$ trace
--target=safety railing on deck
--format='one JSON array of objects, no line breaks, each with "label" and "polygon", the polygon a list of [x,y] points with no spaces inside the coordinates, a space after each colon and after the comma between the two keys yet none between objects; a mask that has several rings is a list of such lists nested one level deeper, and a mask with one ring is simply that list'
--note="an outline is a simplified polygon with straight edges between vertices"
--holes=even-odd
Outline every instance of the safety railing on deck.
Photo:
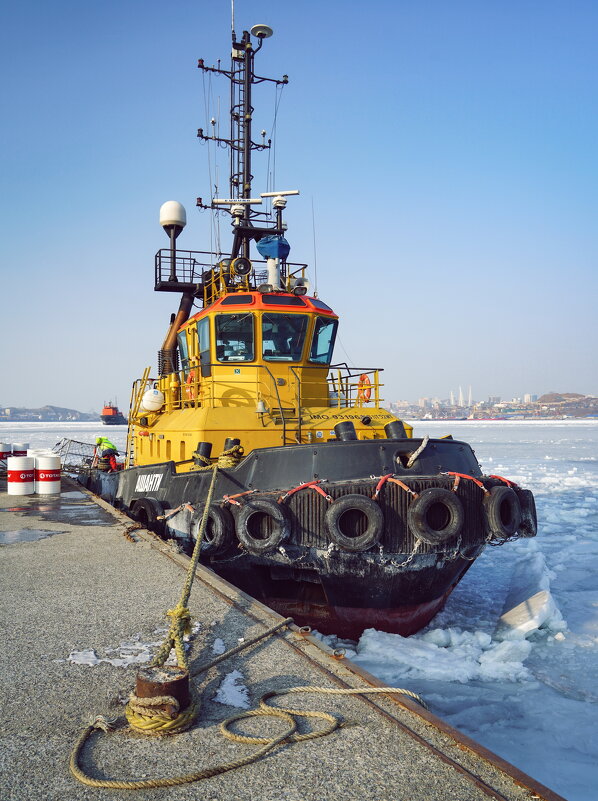
[{"label": "safety railing on deck", "polygon": [[150,378],[147,373],[135,385],[133,396],[138,402],[132,402],[132,416],[136,417],[139,412],[139,402],[145,389],[157,386],[165,395],[164,411],[188,408],[223,406],[255,407],[261,400],[268,408],[268,413],[284,417],[284,412],[293,409],[295,418],[301,408],[317,406],[342,408],[346,407],[379,406],[383,399],[379,391],[383,385],[379,379],[380,370],[371,368],[352,368],[345,364],[334,365],[329,368],[326,377],[321,376],[325,367],[289,365],[285,376],[281,376],[280,364],[276,366],[276,376],[267,365],[243,365],[247,375],[221,376],[213,373],[224,365],[217,363],[203,366],[204,371],[209,368],[211,375],[204,379],[201,375],[202,367],[197,363],[191,363],[188,370],[170,374],[159,379]]},{"label": "safety railing on deck", "polygon": [[[217,255],[211,252],[176,250],[173,263],[172,252],[168,249],[161,249],[155,255],[155,289],[159,291],[180,292],[189,292],[201,297],[206,307],[233,287],[235,291],[247,291],[267,281],[266,261],[251,259],[252,271],[246,276],[237,275],[231,267],[231,258],[226,254]],[[303,264],[286,262],[283,267],[290,279],[305,278],[307,265]]]}]

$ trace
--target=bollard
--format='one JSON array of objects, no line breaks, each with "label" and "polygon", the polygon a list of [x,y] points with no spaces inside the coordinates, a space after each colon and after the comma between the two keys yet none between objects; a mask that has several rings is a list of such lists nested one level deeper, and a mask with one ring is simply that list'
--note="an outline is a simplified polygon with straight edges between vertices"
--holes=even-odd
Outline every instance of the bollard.
[{"label": "bollard", "polygon": [[[179,712],[185,711],[191,702],[189,679],[189,674],[185,669],[174,666],[151,666],[138,671],[136,679],[136,695],[140,698],[153,698],[159,696],[171,696],[176,698],[180,705]],[[172,705],[165,704],[157,707],[167,715],[175,715]]]}]

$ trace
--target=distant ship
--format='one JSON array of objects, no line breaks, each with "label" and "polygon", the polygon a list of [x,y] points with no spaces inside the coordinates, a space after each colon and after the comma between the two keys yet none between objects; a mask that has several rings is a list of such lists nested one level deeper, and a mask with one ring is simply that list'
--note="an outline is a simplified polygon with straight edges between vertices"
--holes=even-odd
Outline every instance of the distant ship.
[{"label": "distant ship", "polygon": [[100,417],[104,424],[109,425],[127,425],[127,420],[120,411],[116,405],[113,405],[110,401],[103,406],[103,408]]}]

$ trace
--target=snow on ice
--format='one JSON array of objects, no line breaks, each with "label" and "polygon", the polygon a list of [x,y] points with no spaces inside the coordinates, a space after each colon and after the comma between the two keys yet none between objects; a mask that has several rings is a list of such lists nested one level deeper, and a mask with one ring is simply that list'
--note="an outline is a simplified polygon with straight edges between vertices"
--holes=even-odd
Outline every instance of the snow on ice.
[{"label": "snow on ice", "polygon": [[248,689],[242,682],[244,677],[239,670],[234,670],[227,674],[221,683],[213,699],[219,703],[246,709],[250,707]]},{"label": "snow on ice", "polygon": [[[448,433],[471,444],[486,471],[508,477],[535,492],[539,522],[539,537],[487,549],[468,572],[447,603],[426,629],[408,638],[368,629],[356,644],[323,636],[331,647],[345,647],[350,658],[391,686],[401,685],[422,695],[437,715],[571,801],[594,801],[598,796],[598,476],[598,421],[564,421],[454,422],[415,422],[415,435],[441,436]],[[515,629],[498,626],[505,602],[517,596],[518,589],[523,597],[526,592],[542,591],[547,599],[536,618]]]}]

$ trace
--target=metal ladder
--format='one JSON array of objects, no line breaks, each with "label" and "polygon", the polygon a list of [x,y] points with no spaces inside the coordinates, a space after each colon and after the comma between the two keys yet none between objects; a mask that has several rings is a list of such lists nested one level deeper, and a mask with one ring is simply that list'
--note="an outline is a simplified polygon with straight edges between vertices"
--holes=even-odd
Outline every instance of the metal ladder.
[{"label": "metal ladder", "polygon": [[134,465],[134,427],[132,421],[137,417],[141,403],[142,398],[149,380],[151,369],[149,366],[145,368],[142,378],[134,383],[132,387],[129,410],[129,424],[127,432],[126,454],[125,461],[125,469]]}]

